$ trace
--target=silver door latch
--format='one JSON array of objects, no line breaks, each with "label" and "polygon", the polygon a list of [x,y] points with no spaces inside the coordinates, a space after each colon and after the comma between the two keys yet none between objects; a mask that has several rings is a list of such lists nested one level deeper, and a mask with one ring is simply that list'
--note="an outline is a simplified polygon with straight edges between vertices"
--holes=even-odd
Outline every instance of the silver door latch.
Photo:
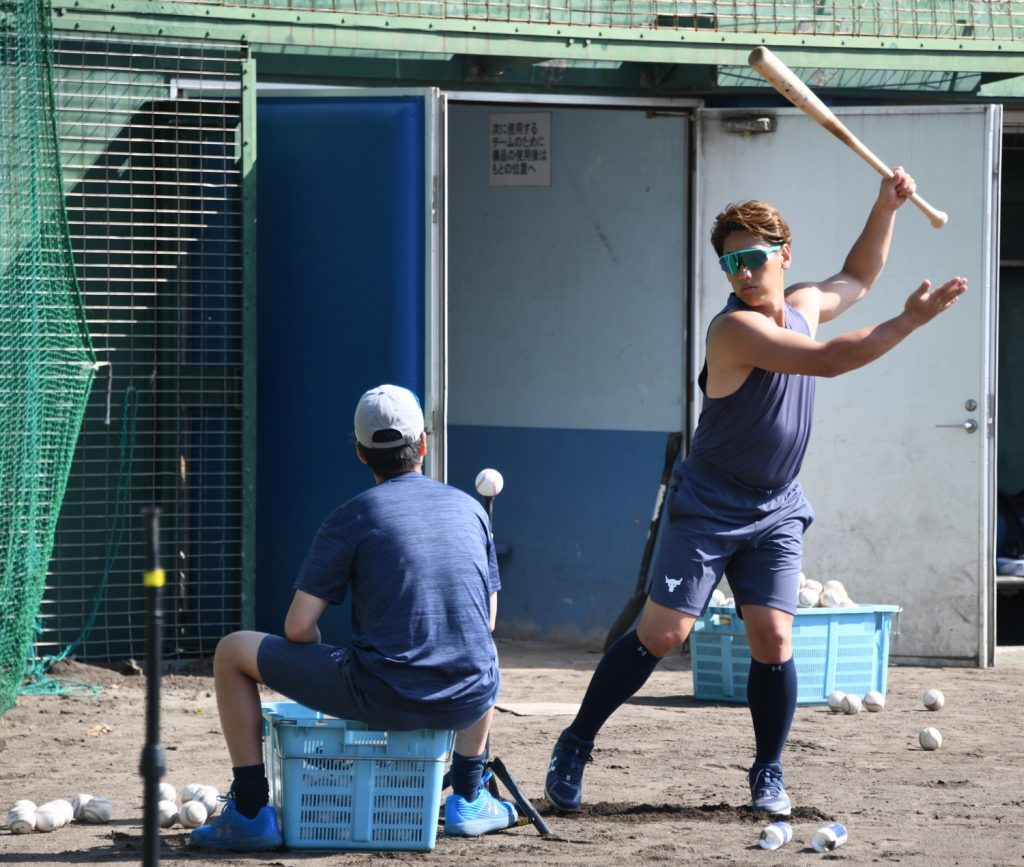
[{"label": "silver door latch", "polygon": [[978,425],[974,419],[968,419],[963,422],[955,424],[942,424],[936,425],[936,427],[943,428],[958,428],[963,430],[968,433],[973,433],[977,431]]}]

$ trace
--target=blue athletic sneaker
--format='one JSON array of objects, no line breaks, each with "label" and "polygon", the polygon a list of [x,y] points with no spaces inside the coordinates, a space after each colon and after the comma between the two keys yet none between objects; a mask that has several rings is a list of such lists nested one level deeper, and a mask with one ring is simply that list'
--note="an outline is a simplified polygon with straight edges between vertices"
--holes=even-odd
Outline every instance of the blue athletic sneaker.
[{"label": "blue athletic sneaker", "polygon": [[283,840],[279,827],[276,810],[270,806],[263,807],[255,817],[250,819],[237,812],[234,799],[229,799],[220,815],[211,822],[201,826],[192,831],[189,843],[194,847],[217,849],[238,852],[264,851],[281,847]]},{"label": "blue athletic sneaker", "polygon": [[752,798],[752,808],[756,811],[785,816],[790,815],[792,807],[790,799],[785,789],[785,782],[781,766],[777,763],[765,766],[753,766],[748,774],[748,780],[750,785]]},{"label": "blue athletic sneaker", "polygon": [[485,786],[481,786],[476,799],[470,803],[462,795],[452,794],[445,799],[445,824],[444,831],[446,835],[473,837],[508,828],[514,825],[519,818],[513,803],[495,798]]},{"label": "blue athletic sneaker", "polygon": [[554,746],[545,783],[545,795],[552,804],[563,811],[578,811],[582,801],[582,779],[586,764],[592,762],[591,750],[593,745],[588,745],[564,729]]}]

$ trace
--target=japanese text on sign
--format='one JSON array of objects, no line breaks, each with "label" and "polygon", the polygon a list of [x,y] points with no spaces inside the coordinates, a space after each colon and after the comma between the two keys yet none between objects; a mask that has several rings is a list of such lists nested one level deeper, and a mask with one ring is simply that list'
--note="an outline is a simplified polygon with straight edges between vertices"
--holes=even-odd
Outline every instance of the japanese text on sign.
[{"label": "japanese text on sign", "polygon": [[551,186],[551,112],[517,113],[493,113],[489,115],[488,127],[489,143],[489,185],[494,186]]}]

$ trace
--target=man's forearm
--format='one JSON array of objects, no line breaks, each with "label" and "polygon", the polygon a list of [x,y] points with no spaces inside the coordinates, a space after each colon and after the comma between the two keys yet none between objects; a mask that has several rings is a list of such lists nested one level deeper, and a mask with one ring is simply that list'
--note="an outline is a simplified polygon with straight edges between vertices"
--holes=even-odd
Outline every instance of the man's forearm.
[{"label": "man's forearm", "polygon": [[895,219],[895,212],[879,201],[875,201],[865,226],[860,235],[851,248],[844,263],[843,270],[866,288],[870,287],[882,272],[887,259],[890,247]]},{"label": "man's forearm", "polygon": [[835,376],[859,368],[879,358],[893,348],[915,330],[917,325],[909,314],[903,312],[894,318],[878,324],[841,335],[823,344],[827,361],[825,372],[818,375]]}]

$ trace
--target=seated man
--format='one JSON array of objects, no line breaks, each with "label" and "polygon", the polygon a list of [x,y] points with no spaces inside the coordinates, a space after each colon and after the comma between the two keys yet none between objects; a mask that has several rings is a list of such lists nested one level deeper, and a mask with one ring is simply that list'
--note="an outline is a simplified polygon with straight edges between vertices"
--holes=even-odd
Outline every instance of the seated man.
[{"label": "seated man", "polygon": [[[285,637],[243,630],[221,639],[213,663],[219,715],[233,768],[233,783],[221,816],[192,832],[191,845],[237,851],[257,851],[282,845],[276,811],[271,807],[262,751],[259,682],[303,705],[340,718],[358,720],[389,731],[425,728],[456,730],[450,774],[453,793],[445,801],[445,833],[471,837],[512,826],[518,818],[513,804],[494,798],[482,783],[489,729],[501,681],[492,634],[500,584],[489,521],[483,508],[472,496],[421,474],[427,443],[423,414],[415,394],[403,388],[385,384],[364,393],[355,411],[356,455],[372,471],[376,484],[333,511],[320,528],[295,583],[295,594],[285,619]],[[317,621],[328,604],[340,604],[349,590],[352,597],[352,642],[348,648],[321,644]]]}]

